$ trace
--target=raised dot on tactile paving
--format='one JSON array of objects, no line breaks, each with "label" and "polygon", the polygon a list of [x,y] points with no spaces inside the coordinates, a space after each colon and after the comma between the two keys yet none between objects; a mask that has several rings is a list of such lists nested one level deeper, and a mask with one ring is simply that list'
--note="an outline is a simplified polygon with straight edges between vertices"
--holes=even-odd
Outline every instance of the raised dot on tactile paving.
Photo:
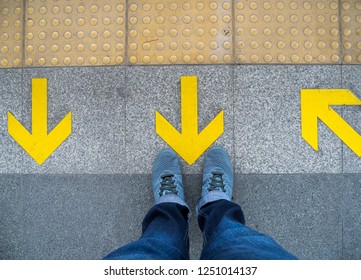
[{"label": "raised dot on tactile paving", "polygon": [[251,55],[250,60],[253,62],[258,62],[259,58],[258,55]]},{"label": "raised dot on tactile paving", "polygon": [[150,56],[144,56],[143,58],[143,62],[148,64],[149,62],[150,64],[151,60]]},{"label": "raised dot on tactile paving", "polygon": [[170,10],[175,11],[177,9],[178,5],[175,3],[170,3],[169,8]]},{"label": "raised dot on tactile paving", "polygon": [[110,57],[107,56],[103,58],[103,63],[105,64],[109,64],[111,61]]},{"label": "raised dot on tactile paving", "polygon": [[334,49],[338,49],[339,47],[339,43],[335,41],[331,43],[331,48]]},{"label": "raised dot on tactile paving", "polygon": [[78,57],[77,60],[76,59],[78,65],[83,65],[85,61],[86,60],[82,57]]},{"label": "raised dot on tactile paving", "polygon": [[242,15],[238,15],[236,18],[237,22],[242,23],[245,21],[245,17]]},{"label": "raised dot on tactile paving", "polygon": [[178,34],[178,33],[177,29],[172,29],[169,31],[169,35],[172,37],[176,37]]},{"label": "raised dot on tactile paving", "polygon": [[349,23],[351,21],[351,17],[348,15],[344,15],[346,16],[342,16],[344,17],[342,18],[344,23]]},{"label": "raised dot on tactile paving", "polygon": [[319,41],[317,45],[319,49],[325,49],[326,47],[326,43],[322,41],[320,41],[320,43]]},{"label": "raised dot on tactile paving", "polygon": [[151,18],[148,16],[147,16],[143,18],[143,23],[146,24],[150,24],[151,22]]},{"label": "raised dot on tactile paving", "polygon": [[77,23],[79,26],[83,26],[85,23],[85,19],[84,18],[80,18],[77,20]]},{"label": "raised dot on tactile paving", "polygon": [[77,46],[77,50],[80,52],[84,51],[85,47],[83,44],[78,44]]},{"label": "raised dot on tactile paving", "polygon": [[210,58],[210,60],[212,63],[216,63],[218,60],[218,56],[214,55],[211,55]]},{"label": "raised dot on tactile paving", "polygon": [[171,57],[170,55],[169,61],[172,63],[176,63],[178,59],[177,56],[173,55]]},{"label": "raised dot on tactile paving", "polygon": [[321,23],[324,23],[325,21],[325,16],[321,15],[318,15],[317,17],[317,21]]},{"label": "raised dot on tactile paving", "polygon": [[268,2],[264,2],[263,7],[265,10],[269,10],[271,8],[271,4]]},{"label": "raised dot on tactile paving", "polygon": [[319,28],[317,31],[318,35],[323,36],[326,34],[326,30],[322,28]]},{"label": "raised dot on tactile paving", "polygon": [[60,24],[60,20],[56,18],[55,18],[51,21],[51,25],[55,27],[56,27]]},{"label": "raised dot on tactile paving", "polygon": [[93,56],[92,58],[91,56],[90,60],[89,58],[90,64],[95,65],[97,62],[97,58]]},{"label": "raised dot on tactile paving", "polygon": [[290,21],[293,23],[297,23],[299,19],[297,15],[291,15],[290,17]]},{"label": "raised dot on tactile paving", "polygon": [[197,42],[196,45],[197,49],[202,50],[204,49],[204,43],[200,41],[201,42]]},{"label": "raised dot on tactile paving", "polygon": [[251,15],[250,17],[250,21],[254,23],[256,23],[258,20],[258,16],[256,15]]},{"label": "raised dot on tactile paving", "polygon": [[231,42],[227,41],[226,40],[223,44],[223,47],[226,49],[231,49],[232,45]]},{"label": "raised dot on tactile paving", "polygon": [[245,56],[243,55],[239,55],[238,58],[239,63],[240,62],[244,62],[245,60]]},{"label": "raised dot on tactile paving", "polygon": [[338,16],[336,15],[332,15],[330,19],[331,19],[331,22],[336,23],[338,22]]},{"label": "raised dot on tactile paving", "polygon": [[111,32],[108,30],[107,30],[103,32],[103,37],[106,38],[110,38],[111,36]]},{"label": "raised dot on tactile paving", "polygon": [[175,42],[171,42],[169,46],[169,47],[171,50],[175,50],[178,49],[178,44]]},{"label": "raised dot on tactile paving", "polygon": [[264,22],[268,23],[272,21],[272,19],[270,15],[265,15],[263,18]]},{"label": "raised dot on tactile paving", "polygon": [[230,23],[231,21],[231,17],[229,15],[225,15],[225,17],[224,15],[222,19],[224,23]]},{"label": "raised dot on tactile paving", "polygon": [[94,26],[97,25],[98,21],[99,20],[95,17],[92,17],[90,21],[90,24]]},{"label": "raised dot on tactile paving", "polygon": [[199,55],[196,57],[196,61],[199,63],[203,63],[205,60],[204,56],[203,55]]},{"label": "raised dot on tactile paving", "polygon": [[299,47],[299,43],[296,41],[292,41],[290,45],[292,49],[297,49]]},{"label": "raised dot on tactile paving", "polygon": [[174,16],[171,16],[169,19],[170,23],[175,24],[178,22],[178,17]]},{"label": "raised dot on tactile paving", "polygon": [[185,29],[184,29],[182,33],[185,37],[189,37],[191,34],[191,30],[187,28]]},{"label": "raised dot on tactile paving", "polygon": [[136,24],[138,20],[137,17],[130,17],[129,20],[130,24],[136,25],[134,24]]},{"label": "raised dot on tactile paving", "polygon": [[272,30],[269,28],[265,28],[263,32],[265,34],[263,35],[270,36],[272,34]]},{"label": "raised dot on tactile paving", "polygon": [[350,55],[346,55],[345,57],[344,55],[344,60],[345,62],[350,63],[352,60],[352,56]]},{"label": "raised dot on tactile paving", "polygon": [[196,30],[196,32],[197,36],[202,37],[205,33],[204,29],[200,28]]},{"label": "raised dot on tactile paving", "polygon": [[165,20],[163,16],[159,16],[156,18],[156,22],[159,24],[165,23],[164,22]]},{"label": "raised dot on tactile paving", "polygon": [[52,13],[54,14],[58,14],[60,12],[60,8],[58,6],[54,6],[52,9]]},{"label": "raised dot on tactile paving", "polygon": [[80,7],[79,5],[77,9],[78,13],[83,13],[87,10],[86,9],[84,5],[80,5]]},{"label": "raised dot on tactile paving", "polygon": [[191,9],[191,4],[189,2],[185,2],[183,5],[183,10],[187,11]]},{"label": "raised dot on tactile paving", "polygon": [[159,11],[163,11],[164,9],[164,4],[162,3],[157,3],[155,6],[156,10]]},{"label": "raised dot on tactile paving", "polygon": [[48,9],[44,6],[43,6],[39,8],[39,13],[43,15],[46,14],[47,10]]},{"label": "raised dot on tactile paving", "polygon": [[184,42],[183,44],[183,48],[187,50],[189,50],[191,47],[191,43],[189,42]]},{"label": "raised dot on tactile paving", "polygon": [[290,33],[292,36],[297,36],[299,33],[298,29],[296,28],[291,28]]},{"label": "raised dot on tactile paving", "polygon": [[66,52],[70,52],[72,48],[70,44],[66,44],[64,47],[64,51]]},{"label": "raised dot on tactile paving", "polygon": [[306,62],[312,62],[313,58],[312,55],[307,54],[307,56],[306,54],[304,58]]},{"label": "raised dot on tactile paving", "polygon": [[109,51],[111,48],[110,44],[106,43],[107,44],[103,44],[103,50],[105,51]]},{"label": "raised dot on tactile paving", "polygon": [[281,28],[278,28],[277,30],[277,34],[280,36],[284,36],[285,34],[285,29]]},{"label": "raised dot on tactile paving", "polygon": [[270,49],[272,47],[272,43],[269,41],[265,41],[264,44],[264,46],[266,49]]},{"label": "raised dot on tactile paving", "polygon": [[216,15],[212,15],[213,16],[210,16],[209,20],[211,21],[209,22],[216,23],[218,21],[218,17]]},{"label": "raised dot on tactile paving", "polygon": [[164,61],[164,57],[162,56],[157,56],[156,61],[159,63],[163,63]]},{"label": "raised dot on tactile paving", "polygon": [[299,56],[294,54],[294,55],[291,56],[291,61],[295,63],[299,61]]},{"label": "raised dot on tactile paving", "polygon": [[184,16],[183,19],[182,19],[185,24],[189,24],[192,20],[190,16]]},{"label": "raised dot on tactile paving", "polygon": [[258,48],[258,43],[256,41],[252,41],[250,44],[250,46],[253,50],[254,49]]},{"label": "raised dot on tactile paving", "polygon": [[352,43],[348,41],[345,41],[347,42],[343,42],[345,43],[343,44],[345,49],[350,49],[352,47]]},{"label": "raised dot on tactile paving", "polygon": [[312,4],[309,2],[304,2],[303,5],[304,8],[308,10],[310,10],[312,8]]},{"label": "raised dot on tactile paving", "polygon": [[209,33],[211,34],[209,35],[216,36],[218,33],[217,29],[213,28],[212,28]]},{"label": "raised dot on tactile paving", "polygon": [[227,54],[223,56],[223,61],[226,63],[231,63],[232,61],[232,56]]},{"label": "raised dot on tactile paving", "polygon": [[13,49],[15,53],[20,53],[21,49],[22,48],[18,45],[16,45]]},{"label": "raised dot on tactile paving", "polygon": [[351,30],[346,28],[346,29],[343,30],[343,34],[346,36],[350,36],[352,32],[351,31]]},{"label": "raised dot on tactile paving", "polygon": [[332,54],[331,59],[333,62],[338,62],[340,58],[339,57],[338,55],[333,55]]},{"label": "raised dot on tactile paving", "polygon": [[310,28],[305,28],[303,33],[305,34],[303,35],[310,36],[312,35],[312,29]]},{"label": "raised dot on tactile paving", "polygon": [[282,15],[278,15],[276,19],[278,21],[276,22],[283,23],[285,22],[285,17]]},{"label": "raised dot on tactile paving", "polygon": [[54,46],[53,44],[51,48],[52,52],[54,52],[54,53],[58,51],[59,47],[57,44],[54,44]]},{"label": "raised dot on tactile paving", "polygon": [[264,56],[264,61],[268,63],[272,62],[272,58],[273,59],[271,55],[267,54]]},{"label": "raised dot on tactile paving", "polygon": [[58,58],[55,57],[51,59],[51,64],[53,65],[57,65],[59,61]]},{"label": "raised dot on tactile paving", "polygon": [[159,50],[163,50],[165,46],[164,43],[160,42],[158,42],[156,46],[157,49]]},{"label": "raised dot on tactile paving", "polygon": [[189,55],[185,55],[184,57],[183,55],[183,61],[187,63],[189,63],[191,61],[191,57]]},{"label": "raised dot on tactile paving", "polygon": [[71,63],[71,58],[69,57],[65,57],[63,61],[65,65],[70,65]]},{"label": "raised dot on tactile paving", "polygon": [[8,46],[4,46],[1,48],[1,52],[5,54],[8,53],[9,49]]},{"label": "raised dot on tactile paving", "polygon": [[144,3],[142,9],[145,11],[150,11],[151,9],[151,5],[149,3],[145,3],[145,5]]},{"label": "raised dot on tactile paving", "polygon": [[27,58],[26,61],[27,66],[28,65],[32,65],[33,61],[33,59],[31,58]]},{"label": "raised dot on tactile paving", "polygon": [[136,37],[138,33],[137,32],[136,30],[131,30],[129,33],[130,36],[134,38],[135,37]]},{"label": "raised dot on tactile paving", "polygon": [[214,50],[218,48],[218,43],[216,41],[212,41],[210,44],[210,48]]},{"label": "raised dot on tactile paving", "polygon": [[350,9],[350,3],[346,2],[343,2],[342,4],[342,8],[346,10]]},{"label": "raised dot on tactile paving", "polygon": [[277,47],[280,49],[284,49],[286,46],[285,42],[283,41],[278,41],[277,43]]},{"label": "raised dot on tactile paving", "polygon": [[304,47],[307,49],[311,49],[313,45],[312,42],[308,41],[307,40],[304,44]]}]

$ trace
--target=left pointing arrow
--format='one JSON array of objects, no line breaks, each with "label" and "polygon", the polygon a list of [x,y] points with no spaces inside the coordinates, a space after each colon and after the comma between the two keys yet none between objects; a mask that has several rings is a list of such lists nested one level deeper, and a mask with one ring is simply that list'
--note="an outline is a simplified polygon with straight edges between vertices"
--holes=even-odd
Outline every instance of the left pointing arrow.
[{"label": "left pointing arrow", "polygon": [[46,160],[71,133],[72,128],[71,124],[72,116],[70,111],[48,135],[47,122],[47,78],[32,78],[32,133],[29,132],[14,116],[11,112],[8,112],[8,132],[31,157],[40,165]]}]

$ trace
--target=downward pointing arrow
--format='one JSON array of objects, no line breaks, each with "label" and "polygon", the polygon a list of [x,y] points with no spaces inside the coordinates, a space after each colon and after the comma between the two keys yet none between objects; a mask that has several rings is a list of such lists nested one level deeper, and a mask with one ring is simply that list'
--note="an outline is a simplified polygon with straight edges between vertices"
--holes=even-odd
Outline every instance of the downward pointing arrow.
[{"label": "downward pointing arrow", "polygon": [[348,89],[301,89],[301,123],[302,137],[318,152],[318,119],[322,120],[352,151],[359,156],[361,156],[361,136],[340,116],[329,106],[338,105],[361,105],[361,101]]},{"label": "downward pointing arrow", "polygon": [[224,111],[219,112],[217,116],[198,134],[198,112],[197,89],[197,76],[181,76],[181,133],[176,130],[157,110],[156,113],[156,133],[166,142],[191,166],[204,152],[224,131]]},{"label": "downward pointing arrow", "polygon": [[14,116],[11,112],[8,112],[8,132],[31,157],[40,165],[52,154],[55,150],[71,133],[71,122],[72,116],[70,111],[53,130],[48,135],[47,126],[47,78],[34,78],[32,81],[32,133],[29,132]]}]

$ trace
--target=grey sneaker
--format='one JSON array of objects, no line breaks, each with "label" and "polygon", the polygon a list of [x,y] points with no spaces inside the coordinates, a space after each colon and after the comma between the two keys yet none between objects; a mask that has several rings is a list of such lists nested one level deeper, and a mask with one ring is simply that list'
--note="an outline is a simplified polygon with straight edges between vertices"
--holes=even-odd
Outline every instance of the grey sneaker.
[{"label": "grey sneaker", "polygon": [[210,192],[215,191],[219,191],[225,193],[228,197],[230,201],[232,198],[232,194],[234,179],[233,170],[231,162],[229,156],[223,147],[215,146],[210,148],[207,152],[205,156],[203,176],[202,197],[203,197]]},{"label": "grey sneaker", "polygon": [[185,199],[182,182],[182,175],[177,154],[173,150],[169,149],[163,149],[158,155],[154,163],[152,173],[152,187],[155,200],[166,194],[174,194],[178,195],[181,199]]}]

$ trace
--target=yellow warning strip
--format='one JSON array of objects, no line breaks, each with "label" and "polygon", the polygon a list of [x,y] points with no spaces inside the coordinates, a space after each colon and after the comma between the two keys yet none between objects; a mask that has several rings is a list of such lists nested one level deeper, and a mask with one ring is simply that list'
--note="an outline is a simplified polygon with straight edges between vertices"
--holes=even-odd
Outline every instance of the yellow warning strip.
[{"label": "yellow warning strip", "polygon": [[325,64],[361,64],[361,0],[317,0],[313,1],[271,0],[222,0],[209,1],[203,0],[185,1],[165,0],[161,1],[139,0],[109,0],[105,1],[89,0],[69,0],[65,1],[49,0],[0,0],[0,68],[52,66],[76,66],[138,64],[254,64],[258,63],[271,64],[306,64],[310,63]]}]

